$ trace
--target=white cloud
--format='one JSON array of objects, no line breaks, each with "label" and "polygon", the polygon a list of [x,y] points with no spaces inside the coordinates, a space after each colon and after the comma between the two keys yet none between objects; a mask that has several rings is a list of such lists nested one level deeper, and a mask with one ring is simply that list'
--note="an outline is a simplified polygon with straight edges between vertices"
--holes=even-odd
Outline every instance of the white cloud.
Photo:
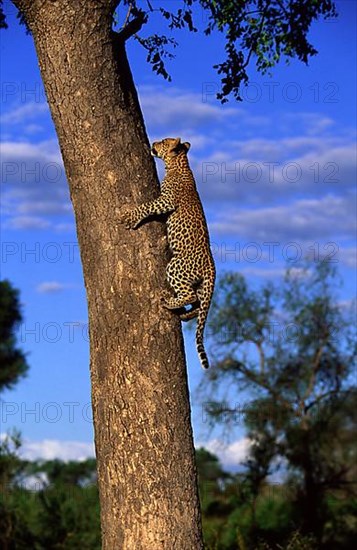
[{"label": "white cloud", "polygon": [[[21,458],[29,460],[37,460],[41,459],[45,460],[60,459],[65,461],[74,460],[84,460],[95,456],[94,442],[86,442],[50,439],[35,441],[25,439],[20,449]],[[204,442],[198,442],[195,446],[197,449],[203,447],[218,457],[223,466],[237,466],[247,458],[251,443],[250,438],[243,437],[227,445],[221,440],[217,438]],[[0,441],[6,438],[6,434],[2,433],[0,436]]]},{"label": "white cloud", "polygon": [[355,215],[353,201],[348,197],[339,197],[328,195],[318,199],[308,199],[298,200],[285,205],[250,209],[231,210],[226,212],[218,212],[215,222],[211,224],[212,231],[216,233],[250,241],[260,241],[285,243],[292,241],[310,241],[321,240],[333,242],[335,238],[342,239],[352,237],[355,233]]},{"label": "white cloud", "polygon": [[50,222],[44,218],[32,216],[15,216],[4,222],[4,227],[12,229],[28,230],[39,229],[39,230],[46,229],[50,226]]},{"label": "white cloud", "polygon": [[354,269],[357,267],[357,248],[353,247],[349,248],[341,248],[339,251],[339,258],[342,263],[348,267],[350,267]]},{"label": "white cloud", "polygon": [[59,223],[54,225],[54,230],[59,233],[66,233],[75,232],[76,227],[75,226],[74,222],[72,223]]},{"label": "white cloud", "polygon": [[67,202],[63,202],[59,204],[54,199],[53,201],[47,200],[39,200],[35,202],[30,200],[25,200],[18,204],[18,212],[21,214],[25,214],[29,213],[34,214],[47,214],[70,213],[72,212],[72,208],[71,204]]},{"label": "white cloud", "polygon": [[282,277],[286,273],[286,269],[282,268],[274,268],[268,269],[270,268],[249,267],[246,267],[239,270],[241,274],[247,277],[250,276],[254,276],[266,278],[271,278]]},{"label": "white cloud", "polygon": [[224,467],[237,466],[245,460],[247,459],[251,443],[251,441],[246,436],[227,445],[218,439],[213,439],[207,442],[197,444],[197,448],[202,447],[206,448],[210,452],[217,456]]},{"label": "white cloud", "polygon": [[50,216],[73,216],[62,160],[56,141],[50,140],[35,144],[24,142],[7,141],[0,144],[0,149],[2,161],[2,179],[3,187],[2,206],[3,222],[5,226],[14,229],[46,229],[51,225]]},{"label": "white cloud", "polygon": [[300,124],[305,130],[309,135],[315,135],[320,134],[324,132],[334,126],[334,122],[331,118],[326,116],[322,114],[310,112],[301,112],[299,113],[287,113],[284,118],[289,122],[293,124]]},{"label": "white cloud", "polygon": [[24,440],[23,444],[20,450],[20,454],[23,459],[32,460],[36,460],[41,459],[45,460],[60,459],[65,461],[74,460],[84,460],[95,456],[94,443],[90,443],[75,441],[63,441],[51,439],[43,439],[45,440],[38,441]]},{"label": "white cloud", "polygon": [[23,129],[24,133],[30,135],[34,135],[44,131],[44,127],[38,124],[27,124]]},{"label": "white cloud", "polygon": [[[18,452],[21,458],[27,460],[47,460],[60,459],[65,461],[74,460],[84,460],[95,456],[94,442],[86,442],[62,440],[50,439],[35,441],[27,439],[23,439],[22,444]],[[0,433],[0,443],[10,437],[5,433]]]},{"label": "white cloud", "polygon": [[[17,162],[18,160],[25,161],[31,161],[33,160],[57,163],[63,167],[62,160],[56,140],[47,140],[36,144],[35,144],[24,141],[4,141],[0,143],[3,162]],[[12,169],[14,167],[10,166],[3,169],[3,177],[6,176],[5,184],[12,179],[12,182],[19,173]],[[27,175],[29,180],[30,174],[23,174],[23,176]],[[36,176],[36,172],[34,170],[34,176]]]},{"label": "white cloud", "polygon": [[37,118],[43,114],[49,114],[49,108],[47,102],[29,102],[22,105],[16,107],[1,115],[0,120],[2,124],[19,124],[32,119]]},{"label": "white cloud", "polygon": [[[217,102],[213,103],[205,102],[203,96],[199,94],[173,88],[172,89],[148,86],[140,86],[139,91],[140,101],[146,121],[148,125],[156,128],[169,127],[178,131],[189,128],[191,133],[193,128],[233,117],[238,117],[243,111],[242,109],[223,106]],[[185,134],[183,139],[187,139]]]},{"label": "white cloud", "polygon": [[[21,447],[19,453],[22,459],[29,460],[48,460],[59,459],[65,461],[76,460],[80,461],[89,458],[95,457],[95,450],[93,442],[86,442],[51,439],[47,439],[36,441],[24,439]],[[244,461],[248,457],[251,441],[246,436],[229,444],[226,444],[217,438],[204,443],[198,441],[196,448],[204,447],[209,451],[217,456],[224,467],[237,466]],[[6,438],[6,434],[0,434],[0,441]]]},{"label": "white cloud", "polygon": [[[323,114],[313,112],[283,113],[279,117],[265,116],[266,121],[274,130],[271,138],[266,138],[266,128],[261,132],[262,125],[255,126],[255,116],[244,108],[222,106],[216,102],[204,102],[201,95],[175,88],[167,89],[144,86],[140,89],[143,109],[150,131],[156,139],[169,135],[178,135],[192,142],[190,159],[203,199],[218,202],[244,201],[254,204],[274,203],[288,197],[320,197],[328,193],[337,193],[356,187],[356,153],[354,137],[348,129],[341,130],[334,120]],[[239,140],[232,138],[236,134],[242,136]]]},{"label": "white cloud", "polygon": [[287,157],[292,160],[296,160],[295,155],[297,154],[302,155],[310,153],[323,153],[340,147],[344,148],[347,146],[355,161],[356,153],[349,136],[343,137],[334,135],[312,136],[303,133],[299,133],[292,137],[281,137],[273,139],[264,137],[241,140],[237,140],[227,143],[227,147],[228,151],[235,151],[240,157],[247,158],[247,160],[258,160],[265,161],[271,158],[275,160],[282,160]]},{"label": "white cloud", "polygon": [[36,291],[39,293],[46,294],[51,293],[49,294],[61,292],[67,288],[68,288],[68,285],[65,285],[56,281],[53,281],[49,282],[45,282],[41,283],[36,287]]},{"label": "white cloud", "polygon": [[320,197],[329,193],[340,194],[347,191],[354,191],[356,187],[356,151],[354,143],[347,141],[310,138],[302,136],[293,139],[278,139],[274,140],[256,139],[231,143],[222,144],[205,158],[192,156],[191,162],[203,199],[214,201],[244,201],[253,204],[273,203],[288,198],[301,196]]},{"label": "white cloud", "polygon": [[341,311],[353,312],[354,318],[355,319],[357,312],[357,302],[356,298],[350,298],[352,299],[341,300],[337,303]]},{"label": "white cloud", "polygon": [[[178,135],[191,142],[190,160],[206,208],[213,204],[216,223],[211,225],[217,232],[252,239],[319,238],[325,230],[328,238],[343,237],[351,232],[351,196],[344,198],[342,194],[352,193],[356,180],[356,149],[350,133],[341,131],[332,119],[318,113],[282,113],[281,117],[265,116],[267,122],[275,128],[274,138],[266,138],[266,131],[257,126],[254,115],[235,105],[223,106],[216,102],[206,102],[201,94],[175,88],[141,86],[140,92],[141,101],[150,132],[156,139],[168,135]],[[72,209],[62,161],[57,142],[53,140],[35,144],[24,141],[8,141],[1,144],[4,186],[2,206],[5,226],[15,229],[53,229],[60,232],[74,228]],[[45,112],[46,103],[34,103],[22,106],[4,115],[9,120],[16,120]],[[158,165],[161,174],[164,166],[160,161]],[[246,134],[255,138],[243,139]],[[235,210],[235,204],[240,205],[240,210]]]},{"label": "white cloud", "polygon": [[25,478],[21,480],[21,487],[29,491],[39,491],[44,489],[48,486],[48,482],[49,483],[47,474],[43,472],[39,472],[39,473],[32,475],[28,476]]}]

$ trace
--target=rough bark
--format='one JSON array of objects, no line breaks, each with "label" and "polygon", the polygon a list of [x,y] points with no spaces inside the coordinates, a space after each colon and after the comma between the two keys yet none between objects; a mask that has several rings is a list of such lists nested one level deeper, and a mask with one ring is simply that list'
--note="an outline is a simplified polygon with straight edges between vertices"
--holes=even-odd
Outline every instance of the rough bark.
[{"label": "rough bark", "polygon": [[110,2],[89,0],[14,0],[15,4],[24,12],[35,42],[41,71],[64,162],[74,208],[88,303],[90,336],[92,396],[100,497],[103,549],[166,549],[195,550],[203,548],[183,343],[179,320],[160,306],[160,294],[164,286],[167,251],[164,223],[156,221],[129,232],[116,223],[116,209],[126,204],[134,205],[153,199],[158,193],[158,183],[153,161],[150,157],[145,129],[123,42],[113,46]]}]

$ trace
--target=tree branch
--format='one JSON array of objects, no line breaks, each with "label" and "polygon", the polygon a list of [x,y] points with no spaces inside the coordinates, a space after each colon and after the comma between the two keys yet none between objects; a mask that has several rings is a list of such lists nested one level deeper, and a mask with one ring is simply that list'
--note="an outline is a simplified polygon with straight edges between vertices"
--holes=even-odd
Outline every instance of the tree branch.
[{"label": "tree branch", "polygon": [[266,3],[264,10],[261,11],[262,15],[260,22],[258,31],[254,41],[253,42],[248,53],[247,58],[244,64],[243,68],[246,68],[249,64],[251,56],[254,53],[258,43],[258,41],[263,29],[266,15],[268,7],[269,7],[269,0]]},{"label": "tree branch", "polygon": [[322,344],[317,351],[313,364],[313,367],[309,381],[308,386],[306,389],[305,394],[301,397],[297,413],[300,417],[302,419],[302,423],[307,426],[308,412],[307,405],[306,407],[306,402],[310,396],[314,388],[317,373],[320,367],[320,360],[322,355],[323,349]]},{"label": "tree branch", "polygon": [[140,14],[124,26],[120,32],[116,34],[119,41],[124,42],[134,35],[140,31],[143,25],[147,22],[148,18],[147,14],[144,12],[140,12]]},{"label": "tree branch", "polygon": [[113,11],[115,11],[121,2],[123,0],[110,0],[110,4]]},{"label": "tree branch", "polygon": [[278,401],[279,401],[286,410],[291,411],[292,407],[291,403],[283,397],[281,393],[272,385],[267,382],[266,378],[261,375],[258,375],[250,369],[246,367],[242,364],[238,364],[238,369],[245,377],[254,382],[254,383],[268,391],[269,394]]},{"label": "tree branch", "polygon": [[313,368],[309,382],[309,384],[307,388],[304,397],[305,402],[310,396],[314,388],[316,377],[317,374],[320,367],[320,361],[322,356],[323,350],[323,346],[321,345],[316,354],[316,356],[313,364]]},{"label": "tree branch", "polygon": [[352,393],[352,390],[345,390],[342,392],[338,391],[340,390],[333,389],[335,390],[330,390],[317,396],[316,399],[307,405],[306,404],[305,410],[307,411],[312,408],[316,405],[321,401],[328,397],[333,396],[337,396],[341,394],[341,393],[345,395],[346,397]]},{"label": "tree branch", "polygon": [[260,340],[252,340],[252,342],[256,345],[259,355],[260,371],[261,375],[263,375],[265,370],[265,354],[262,345],[262,341]]},{"label": "tree branch", "polygon": [[129,4],[129,6],[125,20],[123,26],[123,28],[126,27],[127,24],[129,19],[132,8],[132,4]]}]

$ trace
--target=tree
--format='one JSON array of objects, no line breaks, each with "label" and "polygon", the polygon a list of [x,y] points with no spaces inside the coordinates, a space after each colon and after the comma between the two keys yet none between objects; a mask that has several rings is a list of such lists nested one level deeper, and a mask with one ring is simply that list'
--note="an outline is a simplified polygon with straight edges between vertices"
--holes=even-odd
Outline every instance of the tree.
[{"label": "tree", "polygon": [[[17,347],[15,331],[22,319],[19,297],[19,293],[8,280],[1,280],[0,285],[0,391],[7,389],[12,389],[15,385],[28,371],[28,366],[25,355],[21,349]],[[0,440],[0,540],[1,547],[8,549],[8,542],[17,530],[17,519],[15,510],[8,506],[7,497],[16,477],[21,475],[23,468],[23,464],[17,455],[17,451],[21,445],[20,434],[15,431]],[[26,533],[25,537],[27,544],[31,542]]]},{"label": "tree", "polygon": [[[139,33],[150,17],[158,14],[149,1],[144,4],[146,11],[134,0],[70,0],[12,0],[33,35],[48,100],[58,137],[73,202],[87,294],[90,336],[92,397],[104,548],[202,548],[202,540],[183,343],[179,320],[169,312],[163,311],[159,299],[165,278],[164,272],[167,261],[164,225],[159,222],[142,227],[140,231],[129,233],[116,223],[116,211],[126,204],[132,205],[155,199],[158,194],[158,182],[125,49],[125,42],[135,36],[148,51],[148,58],[156,71],[166,76],[163,60],[168,39],[159,35],[143,38]],[[321,15],[334,15],[334,4],[329,0],[318,2],[257,1],[246,3],[202,0],[194,3],[208,12],[206,35],[217,29],[227,37],[227,60],[216,67],[223,76],[222,100],[230,91],[239,96],[238,86],[247,78],[246,69],[252,57],[256,56],[258,70],[263,71],[279,60],[280,55],[306,60],[316,52],[306,39],[311,22]],[[157,8],[172,28],[186,27],[194,31],[192,16],[193,0],[185,0],[177,13],[168,12],[164,7]],[[113,32],[113,14],[119,4],[128,8],[127,18],[120,32]],[[246,53],[245,59],[235,47],[237,39]]]},{"label": "tree", "polygon": [[1,487],[0,498],[0,546],[6,550],[25,550],[29,548],[53,548],[93,550],[101,547],[100,540],[99,501],[97,487],[95,481],[95,460],[91,459],[81,462],[44,461],[30,462],[18,458],[16,449],[12,449],[8,442],[6,453],[9,459],[12,457],[14,465],[9,473],[7,484]]},{"label": "tree", "polygon": [[29,463],[27,471],[36,475],[46,480],[44,487],[37,493],[37,516],[31,527],[41,548],[66,548],[70,549],[81,548],[91,550],[100,548],[99,502],[95,471],[96,466],[94,458],[79,462],[75,461],[65,462],[58,460]]},{"label": "tree", "polygon": [[219,388],[226,387],[229,380],[230,397],[224,405],[219,399],[209,401],[208,411],[213,421],[219,421],[224,410],[225,419],[236,416],[237,412],[230,402],[237,403],[242,391],[251,389],[251,401],[243,407],[245,421],[252,444],[247,465],[247,479],[256,498],[268,475],[284,463],[288,473],[290,486],[294,488],[292,499],[295,512],[294,523],[305,534],[314,536],[319,547],[328,548],[336,547],[338,533],[329,532],[331,517],[331,498],[356,496],[354,481],[356,452],[351,440],[356,413],[356,395],[351,379],[356,353],[356,347],[353,338],[354,325],[348,315],[342,311],[334,294],[335,270],[326,260],[300,270],[288,270],[285,280],[279,289],[269,284],[258,290],[249,289],[243,277],[235,273],[227,273],[221,280],[211,321],[210,330],[216,351],[216,364],[210,375],[210,379],[203,382],[209,394],[219,395]]},{"label": "tree", "polygon": [[6,389],[12,389],[14,385],[18,382],[20,378],[26,375],[28,367],[24,353],[16,346],[16,337],[15,332],[17,327],[22,321],[18,291],[13,287],[9,281],[5,280],[0,281],[0,391]]}]

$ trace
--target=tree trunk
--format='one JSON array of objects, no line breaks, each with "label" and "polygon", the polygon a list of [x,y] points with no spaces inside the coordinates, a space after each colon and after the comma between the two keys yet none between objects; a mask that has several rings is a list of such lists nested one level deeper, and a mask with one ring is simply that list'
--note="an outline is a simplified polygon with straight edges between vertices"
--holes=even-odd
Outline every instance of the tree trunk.
[{"label": "tree trunk", "polygon": [[116,223],[116,210],[125,204],[134,205],[153,199],[159,192],[154,163],[149,153],[147,137],[123,42],[113,46],[110,3],[98,0],[13,0],[23,12],[34,38],[43,80],[60,145],[74,208],[88,301],[90,338],[92,396],[104,549],[166,549],[195,550],[203,548],[183,343],[179,319],[160,306],[160,294],[165,285],[165,266],[168,260],[164,224],[158,221],[143,226],[136,231],[128,231]]},{"label": "tree trunk", "polygon": [[[310,431],[308,424],[302,423],[303,435],[301,442],[301,449],[303,452],[301,464],[303,475],[303,485],[300,497],[300,506],[302,513],[302,530],[305,535],[313,534],[315,538],[319,549],[322,542],[323,528],[326,521],[324,497],[321,485],[315,478],[314,470],[316,469],[311,452],[311,447],[314,443],[313,435]],[[306,423],[306,417],[304,419]]]}]

